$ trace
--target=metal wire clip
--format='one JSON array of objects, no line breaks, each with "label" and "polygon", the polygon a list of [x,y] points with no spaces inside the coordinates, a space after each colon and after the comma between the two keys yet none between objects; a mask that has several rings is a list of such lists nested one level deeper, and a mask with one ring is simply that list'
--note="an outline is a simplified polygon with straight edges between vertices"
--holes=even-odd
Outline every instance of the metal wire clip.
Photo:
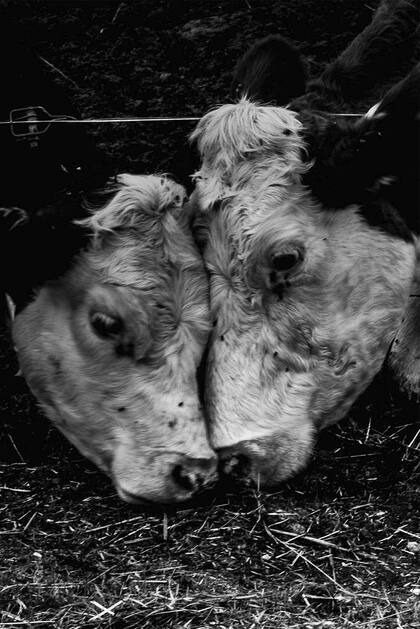
[{"label": "metal wire clip", "polygon": [[29,106],[27,107],[14,109],[10,111],[9,118],[9,122],[12,135],[19,138],[39,136],[47,132],[50,127],[51,123],[72,120],[76,120],[73,116],[61,115],[52,116],[43,106]]},{"label": "metal wire clip", "polygon": [[68,115],[51,115],[43,106],[30,106],[11,110],[8,121],[0,121],[0,125],[10,125],[12,134],[17,138],[38,136],[47,132],[52,124],[76,124],[80,125],[93,124],[147,123],[154,122],[195,122],[200,120],[199,116],[165,117],[123,117],[101,118],[89,118],[81,119]]}]

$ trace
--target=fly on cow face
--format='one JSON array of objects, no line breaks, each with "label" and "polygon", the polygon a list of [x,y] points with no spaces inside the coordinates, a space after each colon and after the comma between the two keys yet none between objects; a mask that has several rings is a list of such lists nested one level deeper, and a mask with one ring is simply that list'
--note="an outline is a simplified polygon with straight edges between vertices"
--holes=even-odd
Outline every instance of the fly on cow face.
[{"label": "fly on cow face", "polygon": [[120,497],[129,502],[153,501],[165,503],[178,502],[191,498],[196,491],[213,483],[216,473],[216,458],[209,444],[195,377],[207,339],[209,328],[208,287],[204,266],[187,227],[189,218],[184,189],[165,177],[124,175],[119,177],[119,188],[107,205],[82,222],[91,235],[87,248],[63,277],[42,287],[33,301],[16,316],[13,333],[23,373],[48,416],[80,451],[111,476]]},{"label": "fly on cow face", "polygon": [[231,460],[248,461],[243,467],[263,484],[274,485],[302,467],[310,456],[317,430],[341,418],[379,370],[403,316],[415,267],[414,243],[388,234],[369,225],[356,203],[337,212],[324,208],[301,180],[312,164],[304,161],[305,147],[297,114],[282,108],[257,106],[244,99],[236,105],[227,105],[205,116],[194,133],[202,156],[202,167],[197,177],[194,197],[199,221],[207,226],[203,253],[210,280],[211,315],[214,321],[208,360],[206,398],[212,444],[231,469]]}]

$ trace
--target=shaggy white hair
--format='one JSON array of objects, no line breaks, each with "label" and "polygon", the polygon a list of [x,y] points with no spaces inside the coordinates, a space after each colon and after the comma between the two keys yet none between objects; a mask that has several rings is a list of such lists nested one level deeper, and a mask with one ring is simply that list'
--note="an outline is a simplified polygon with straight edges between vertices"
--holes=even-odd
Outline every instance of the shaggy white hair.
[{"label": "shaggy white hair", "polygon": [[159,176],[153,175],[133,175],[124,173],[116,176],[116,194],[104,207],[98,210],[92,210],[90,216],[77,222],[80,225],[92,230],[95,241],[101,234],[109,233],[122,228],[139,228],[144,218],[154,215],[158,217],[170,209],[177,209],[182,208],[186,200],[186,192],[184,188],[164,175]]},{"label": "shaggy white hair", "polygon": [[202,158],[202,168],[194,175],[203,209],[209,208],[217,200],[233,196],[251,181],[253,186],[260,187],[261,183],[284,185],[291,180],[296,181],[311,165],[301,162],[305,147],[301,134],[302,125],[294,112],[284,108],[258,105],[243,97],[237,104],[228,104],[211,111],[202,118],[191,136],[191,140],[196,142]]}]

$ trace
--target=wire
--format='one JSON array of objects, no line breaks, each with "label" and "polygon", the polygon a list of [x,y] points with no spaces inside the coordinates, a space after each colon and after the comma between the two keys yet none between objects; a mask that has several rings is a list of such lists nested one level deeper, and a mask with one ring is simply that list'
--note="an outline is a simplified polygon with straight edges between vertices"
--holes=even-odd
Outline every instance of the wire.
[{"label": "wire", "polygon": [[42,120],[43,119],[21,120],[14,120],[0,121],[0,125],[24,125],[40,123],[48,124],[95,124],[118,123],[130,123],[134,122],[138,123],[157,122],[173,122],[178,121],[182,122],[187,121],[199,121],[201,117],[135,117],[131,118],[89,118],[84,119],[68,118],[62,118]]}]

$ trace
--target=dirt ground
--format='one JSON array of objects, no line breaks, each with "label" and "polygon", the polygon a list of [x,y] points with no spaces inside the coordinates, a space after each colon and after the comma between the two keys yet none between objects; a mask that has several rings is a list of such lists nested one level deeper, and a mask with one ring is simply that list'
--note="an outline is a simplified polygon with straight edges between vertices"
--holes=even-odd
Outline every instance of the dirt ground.
[{"label": "dirt ground", "polygon": [[[419,405],[401,398],[390,381],[380,376],[351,412],[349,419],[322,434],[313,461],[306,472],[273,493],[222,487],[196,505],[171,513],[145,513],[119,502],[108,479],[87,462],[44,420],[20,376],[7,331],[3,326],[0,349],[0,626],[41,627],[185,628],[232,627],[273,629],[420,628]],[[228,98],[234,63],[256,38],[278,32],[292,40],[306,57],[313,76],[368,23],[378,0],[209,0],[45,1],[1,2],[1,19],[19,23],[27,42],[36,49],[61,84],[66,87],[83,117],[146,116],[198,116]],[[193,123],[94,125],[90,130],[99,144],[118,164],[122,172],[178,172],[177,157]]]}]

